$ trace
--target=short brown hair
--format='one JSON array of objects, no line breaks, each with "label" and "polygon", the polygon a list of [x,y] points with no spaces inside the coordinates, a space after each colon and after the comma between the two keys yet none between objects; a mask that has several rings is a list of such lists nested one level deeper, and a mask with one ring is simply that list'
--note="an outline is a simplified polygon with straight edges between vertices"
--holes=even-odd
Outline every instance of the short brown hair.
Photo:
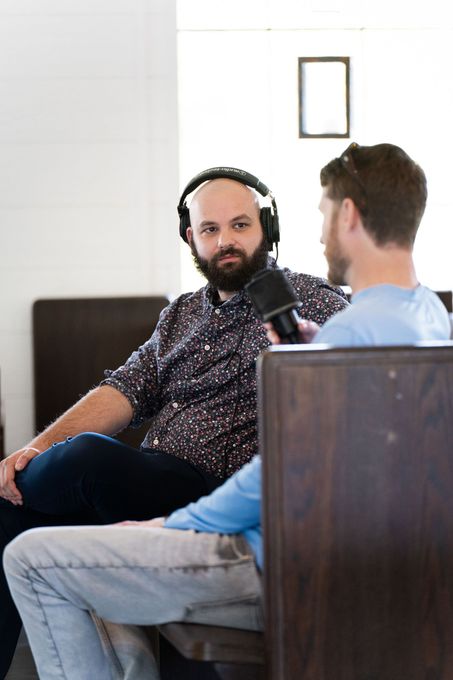
[{"label": "short brown hair", "polygon": [[380,144],[372,146],[359,146],[353,143],[340,157],[333,160],[322,169],[320,175],[321,185],[327,188],[327,196],[333,200],[341,201],[345,198],[351,198],[360,212],[365,229],[369,232],[378,246],[392,242],[405,247],[412,247],[426,205],[427,193],[426,177],[422,169],[400,148],[391,144]]}]

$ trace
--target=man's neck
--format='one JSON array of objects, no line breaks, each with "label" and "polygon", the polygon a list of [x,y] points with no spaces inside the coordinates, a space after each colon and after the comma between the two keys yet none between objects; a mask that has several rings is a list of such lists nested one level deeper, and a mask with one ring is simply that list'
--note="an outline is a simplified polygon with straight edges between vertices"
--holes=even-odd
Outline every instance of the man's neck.
[{"label": "man's neck", "polygon": [[238,291],[230,292],[222,291],[218,290],[217,292],[219,298],[221,302],[224,302],[230,299],[236,295]]},{"label": "man's neck", "polygon": [[376,249],[372,256],[358,258],[357,263],[353,263],[350,267],[347,278],[353,294],[370,287],[384,284],[388,284],[408,289],[414,289],[419,283],[416,274],[411,251],[393,246]]}]

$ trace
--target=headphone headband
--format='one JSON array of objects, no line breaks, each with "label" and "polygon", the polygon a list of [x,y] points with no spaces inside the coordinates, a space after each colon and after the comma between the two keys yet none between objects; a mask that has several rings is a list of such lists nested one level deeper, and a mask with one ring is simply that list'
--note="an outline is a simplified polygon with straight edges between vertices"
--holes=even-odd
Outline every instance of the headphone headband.
[{"label": "headphone headband", "polygon": [[198,173],[186,186],[181,196],[178,207],[181,207],[186,197],[199,186],[206,181],[222,178],[228,179],[232,179],[253,188],[263,196],[266,196],[271,193],[268,187],[255,176],[241,169],[229,167],[213,167]]},{"label": "headphone headband", "polygon": [[279,242],[279,228],[277,208],[275,200],[269,188],[255,176],[241,169],[230,167],[213,167],[199,173],[189,181],[181,195],[177,209],[180,220],[180,235],[187,242],[186,229],[190,226],[189,213],[185,200],[188,195],[204,182],[220,178],[231,179],[241,183],[254,189],[264,197],[269,196],[271,200],[272,208],[262,208],[260,212],[260,217],[264,233],[271,250],[273,243]]}]

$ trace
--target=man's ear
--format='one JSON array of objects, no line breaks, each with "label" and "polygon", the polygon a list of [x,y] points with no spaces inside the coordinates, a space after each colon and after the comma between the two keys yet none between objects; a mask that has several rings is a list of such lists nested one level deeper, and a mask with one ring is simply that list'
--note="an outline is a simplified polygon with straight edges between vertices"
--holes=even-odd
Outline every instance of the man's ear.
[{"label": "man's ear", "polygon": [[340,224],[347,230],[351,230],[355,229],[357,225],[360,218],[360,214],[353,200],[347,197],[343,199],[342,203],[341,203],[339,216],[340,220]]},{"label": "man's ear", "polygon": [[193,240],[193,231],[192,227],[188,226],[186,230],[187,242],[188,240],[189,245],[191,245]]}]

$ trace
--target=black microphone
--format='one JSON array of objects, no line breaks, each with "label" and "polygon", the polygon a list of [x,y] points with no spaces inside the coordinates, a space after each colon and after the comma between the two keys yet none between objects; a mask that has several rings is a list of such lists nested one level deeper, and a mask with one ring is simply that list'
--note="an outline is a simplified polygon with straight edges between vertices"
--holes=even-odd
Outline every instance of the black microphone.
[{"label": "black microphone", "polygon": [[302,342],[298,330],[298,324],[301,320],[296,310],[299,304],[294,288],[281,269],[266,269],[257,273],[245,287],[248,294],[251,299],[258,317],[264,322],[270,321],[284,344],[298,344]]}]

